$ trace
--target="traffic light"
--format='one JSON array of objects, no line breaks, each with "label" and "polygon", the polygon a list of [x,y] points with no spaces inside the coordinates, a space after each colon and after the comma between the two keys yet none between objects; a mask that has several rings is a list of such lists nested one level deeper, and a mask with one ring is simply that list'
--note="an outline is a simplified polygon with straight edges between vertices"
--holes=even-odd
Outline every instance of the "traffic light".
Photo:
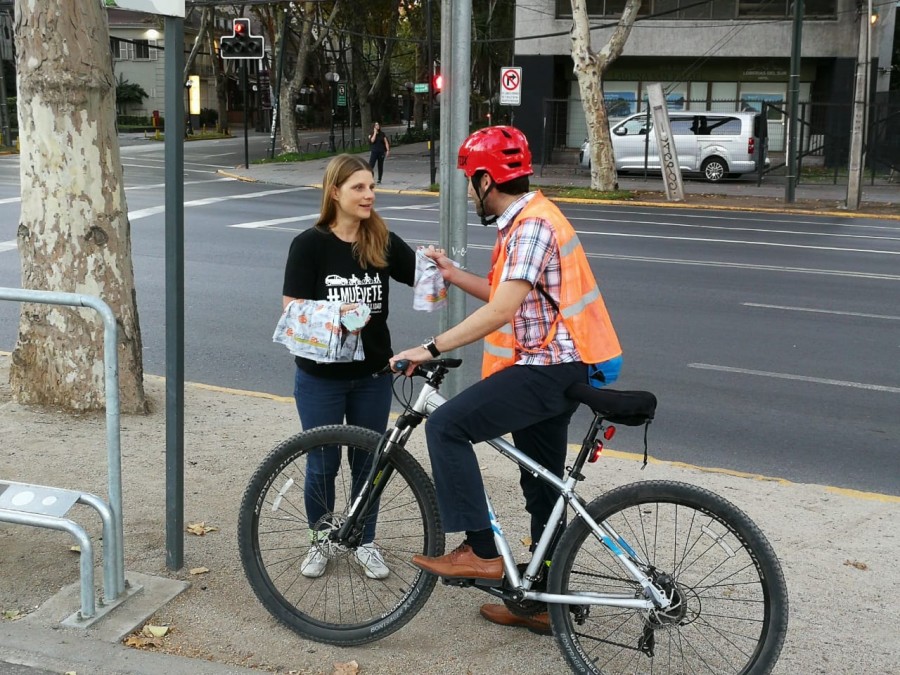
[{"label": "traffic light", "polygon": [[432,93],[436,95],[441,93],[443,82],[443,78],[441,73],[435,73],[433,77],[432,88]]},{"label": "traffic light", "polygon": [[250,20],[245,18],[238,18],[233,20],[233,32],[231,36],[223,36],[220,41],[220,54],[223,59],[257,59],[262,58],[264,50],[264,37],[250,34]]}]

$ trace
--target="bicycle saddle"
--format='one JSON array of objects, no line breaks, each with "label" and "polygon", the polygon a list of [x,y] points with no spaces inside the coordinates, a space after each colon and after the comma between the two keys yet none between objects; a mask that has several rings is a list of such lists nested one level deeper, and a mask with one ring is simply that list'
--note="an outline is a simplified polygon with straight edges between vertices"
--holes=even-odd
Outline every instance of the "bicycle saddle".
[{"label": "bicycle saddle", "polygon": [[653,419],[657,403],[657,397],[649,391],[625,391],[610,389],[598,389],[584,383],[578,383],[570,386],[565,392],[566,396],[589,406],[593,411],[612,423],[630,426],[639,426]]}]

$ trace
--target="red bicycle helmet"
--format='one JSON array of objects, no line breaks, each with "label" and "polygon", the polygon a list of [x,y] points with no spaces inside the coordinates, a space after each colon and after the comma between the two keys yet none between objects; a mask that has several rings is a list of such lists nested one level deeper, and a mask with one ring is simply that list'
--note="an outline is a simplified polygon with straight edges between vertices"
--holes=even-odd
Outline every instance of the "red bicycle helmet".
[{"label": "red bicycle helmet", "polygon": [[532,158],[525,135],[519,130],[511,126],[491,126],[473,132],[463,143],[459,149],[457,167],[464,172],[467,178],[471,178],[477,171],[487,171],[495,183],[501,184],[519,177],[533,175]]}]

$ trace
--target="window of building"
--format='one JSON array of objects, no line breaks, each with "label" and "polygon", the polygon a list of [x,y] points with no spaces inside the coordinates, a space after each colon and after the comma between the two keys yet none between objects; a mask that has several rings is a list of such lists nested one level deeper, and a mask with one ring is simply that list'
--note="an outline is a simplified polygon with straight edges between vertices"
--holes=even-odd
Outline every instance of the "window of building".
[{"label": "window of building", "polygon": [[[697,0],[644,0],[639,11],[639,16],[649,16],[662,15],[660,19],[683,20],[745,19],[751,20],[765,18],[789,19],[792,15],[792,0],[710,0],[704,3]],[[592,17],[620,17],[628,0],[586,0],[588,15]],[[810,18],[836,18],[837,0],[805,0],[804,16]],[[570,0],[556,0],[556,18],[570,18],[572,13]]]},{"label": "window of building", "polygon": [[158,57],[158,51],[155,47],[156,45],[156,41],[139,39],[134,41],[134,60],[156,60]]},{"label": "window of building", "polygon": [[134,55],[134,46],[130,41],[122,40],[115,38],[111,38],[111,47],[114,60],[132,60]]}]

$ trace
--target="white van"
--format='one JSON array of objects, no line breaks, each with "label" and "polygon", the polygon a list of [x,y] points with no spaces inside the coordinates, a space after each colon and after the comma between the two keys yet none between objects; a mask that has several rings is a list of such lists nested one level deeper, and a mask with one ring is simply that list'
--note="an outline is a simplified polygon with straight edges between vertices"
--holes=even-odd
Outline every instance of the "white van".
[{"label": "white van", "polygon": [[[719,182],[725,178],[756,171],[759,157],[767,166],[766,149],[767,123],[761,113],[723,113],[703,111],[669,112],[670,124],[682,173],[701,173],[708,182]],[[655,135],[652,131],[652,118],[645,113],[640,113],[612,123],[610,128],[617,171],[644,170],[646,156],[646,169],[659,172],[660,162]],[[586,140],[581,148],[580,161],[583,166],[590,168],[590,143]]]}]

